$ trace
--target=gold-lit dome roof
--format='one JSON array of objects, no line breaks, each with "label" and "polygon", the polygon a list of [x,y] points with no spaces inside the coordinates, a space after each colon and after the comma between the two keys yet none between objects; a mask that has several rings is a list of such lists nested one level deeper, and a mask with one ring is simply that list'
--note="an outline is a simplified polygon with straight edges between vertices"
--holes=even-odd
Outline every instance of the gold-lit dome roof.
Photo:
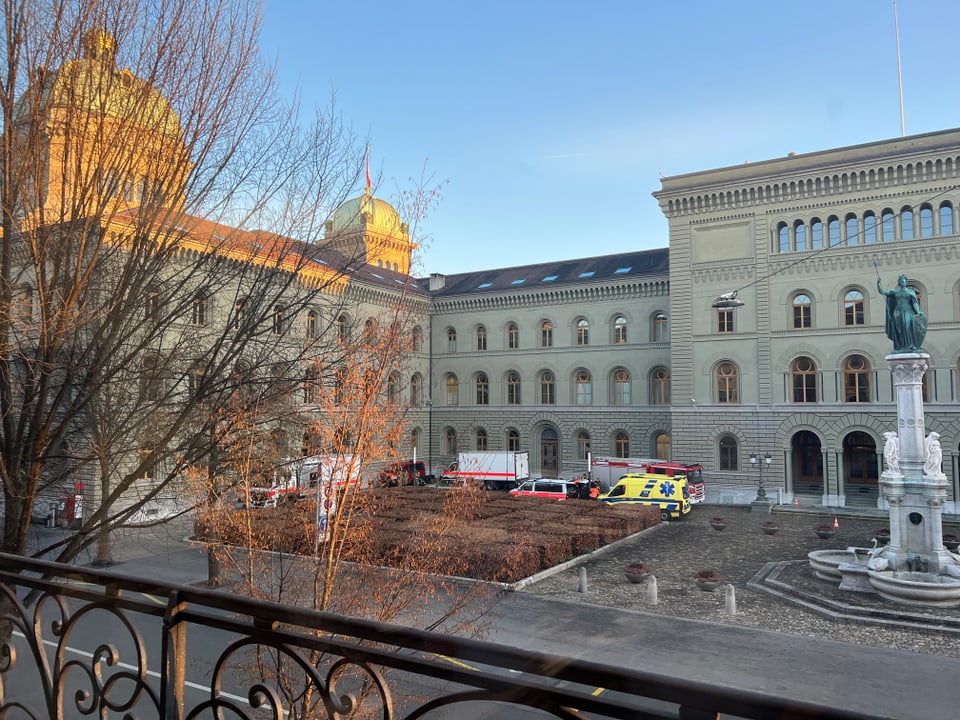
[{"label": "gold-lit dome roof", "polygon": [[370,232],[385,236],[397,236],[403,233],[405,229],[397,211],[391,204],[365,192],[362,196],[346,200],[334,211],[327,234],[338,234],[344,231],[355,230]]},{"label": "gold-lit dome roof", "polygon": [[[82,57],[66,63],[63,67],[42,76],[40,85],[41,107],[45,112],[56,106],[79,108],[117,118],[127,122],[133,121],[164,135],[178,137],[180,133],[179,119],[167,99],[151,84],[136,76],[128,69],[118,70],[115,63],[116,41],[104,28],[97,28],[84,35]],[[14,116],[30,112],[29,98],[23,97]]]}]

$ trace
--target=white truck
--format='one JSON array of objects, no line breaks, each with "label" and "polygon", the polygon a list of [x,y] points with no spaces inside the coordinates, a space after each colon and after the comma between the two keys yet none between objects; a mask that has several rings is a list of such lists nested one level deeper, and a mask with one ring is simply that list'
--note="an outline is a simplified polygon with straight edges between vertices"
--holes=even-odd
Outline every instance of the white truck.
[{"label": "white truck", "polygon": [[254,507],[275,507],[284,502],[302,499],[320,491],[324,488],[333,488],[338,489],[359,482],[360,468],[352,454],[341,455],[318,455],[285,459],[282,466],[275,473],[274,480],[269,487],[251,487],[248,492],[250,505]]},{"label": "white truck", "polygon": [[442,473],[440,483],[457,481],[480,482],[489,490],[510,490],[529,478],[529,456],[527,451],[475,451],[458,453],[458,461],[453,463]]}]

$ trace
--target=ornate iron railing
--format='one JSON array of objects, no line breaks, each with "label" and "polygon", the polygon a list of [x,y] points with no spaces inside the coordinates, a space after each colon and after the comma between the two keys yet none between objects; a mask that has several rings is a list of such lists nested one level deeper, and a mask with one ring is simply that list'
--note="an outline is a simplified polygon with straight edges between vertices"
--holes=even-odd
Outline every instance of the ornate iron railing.
[{"label": "ornate iron railing", "polygon": [[863,717],[855,712],[809,704],[782,705],[770,697],[682,678],[516,649],[512,647],[253,600],[220,591],[170,585],[103,572],[0,554],[0,718],[77,718],[85,716],[176,719],[377,717],[382,718],[471,717],[498,703],[497,716],[516,717],[533,708],[559,718],[715,718],[718,713],[745,718]]}]

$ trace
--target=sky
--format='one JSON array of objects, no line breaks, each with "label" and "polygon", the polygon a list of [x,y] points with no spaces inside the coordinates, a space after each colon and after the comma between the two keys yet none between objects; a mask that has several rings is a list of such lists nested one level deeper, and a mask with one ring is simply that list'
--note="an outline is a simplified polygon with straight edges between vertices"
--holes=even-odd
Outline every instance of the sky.
[{"label": "sky", "polygon": [[[276,66],[284,95],[299,92],[304,106],[326,105],[333,93],[345,122],[369,141],[371,172],[380,179],[373,193],[389,202],[425,172],[442,186],[440,202],[420,224],[414,275],[446,274],[667,247],[667,223],[653,195],[665,177],[901,136],[901,112],[893,0],[672,0],[367,0],[361,3],[323,0],[264,0],[263,52]],[[958,0],[898,0],[904,125],[908,135],[960,127],[960,85],[953,79],[956,29],[960,24]]]}]

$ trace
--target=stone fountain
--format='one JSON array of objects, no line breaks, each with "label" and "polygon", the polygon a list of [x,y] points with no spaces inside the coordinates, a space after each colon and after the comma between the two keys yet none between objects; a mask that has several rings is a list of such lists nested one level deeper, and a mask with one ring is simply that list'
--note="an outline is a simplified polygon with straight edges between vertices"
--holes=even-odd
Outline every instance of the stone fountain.
[{"label": "stone fountain", "polygon": [[937,432],[925,433],[922,382],[930,357],[920,348],[926,329],[926,318],[920,310],[912,289],[906,287],[906,277],[901,274],[896,290],[883,291],[878,276],[878,288],[887,298],[887,334],[894,342],[894,352],[886,357],[891,369],[896,393],[898,417],[897,431],[885,433],[884,461],[886,466],[880,477],[882,494],[889,504],[890,540],[887,545],[871,549],[861,548],[815,551],[809,554],[810,565],[819,578],[840,580],[840,589],[876,593],[885,599],[913,605],[951,607],[960,605],[960,556],[947,551],[942,542],[942,509],[950,485],[942,470],[942,450]]}]

